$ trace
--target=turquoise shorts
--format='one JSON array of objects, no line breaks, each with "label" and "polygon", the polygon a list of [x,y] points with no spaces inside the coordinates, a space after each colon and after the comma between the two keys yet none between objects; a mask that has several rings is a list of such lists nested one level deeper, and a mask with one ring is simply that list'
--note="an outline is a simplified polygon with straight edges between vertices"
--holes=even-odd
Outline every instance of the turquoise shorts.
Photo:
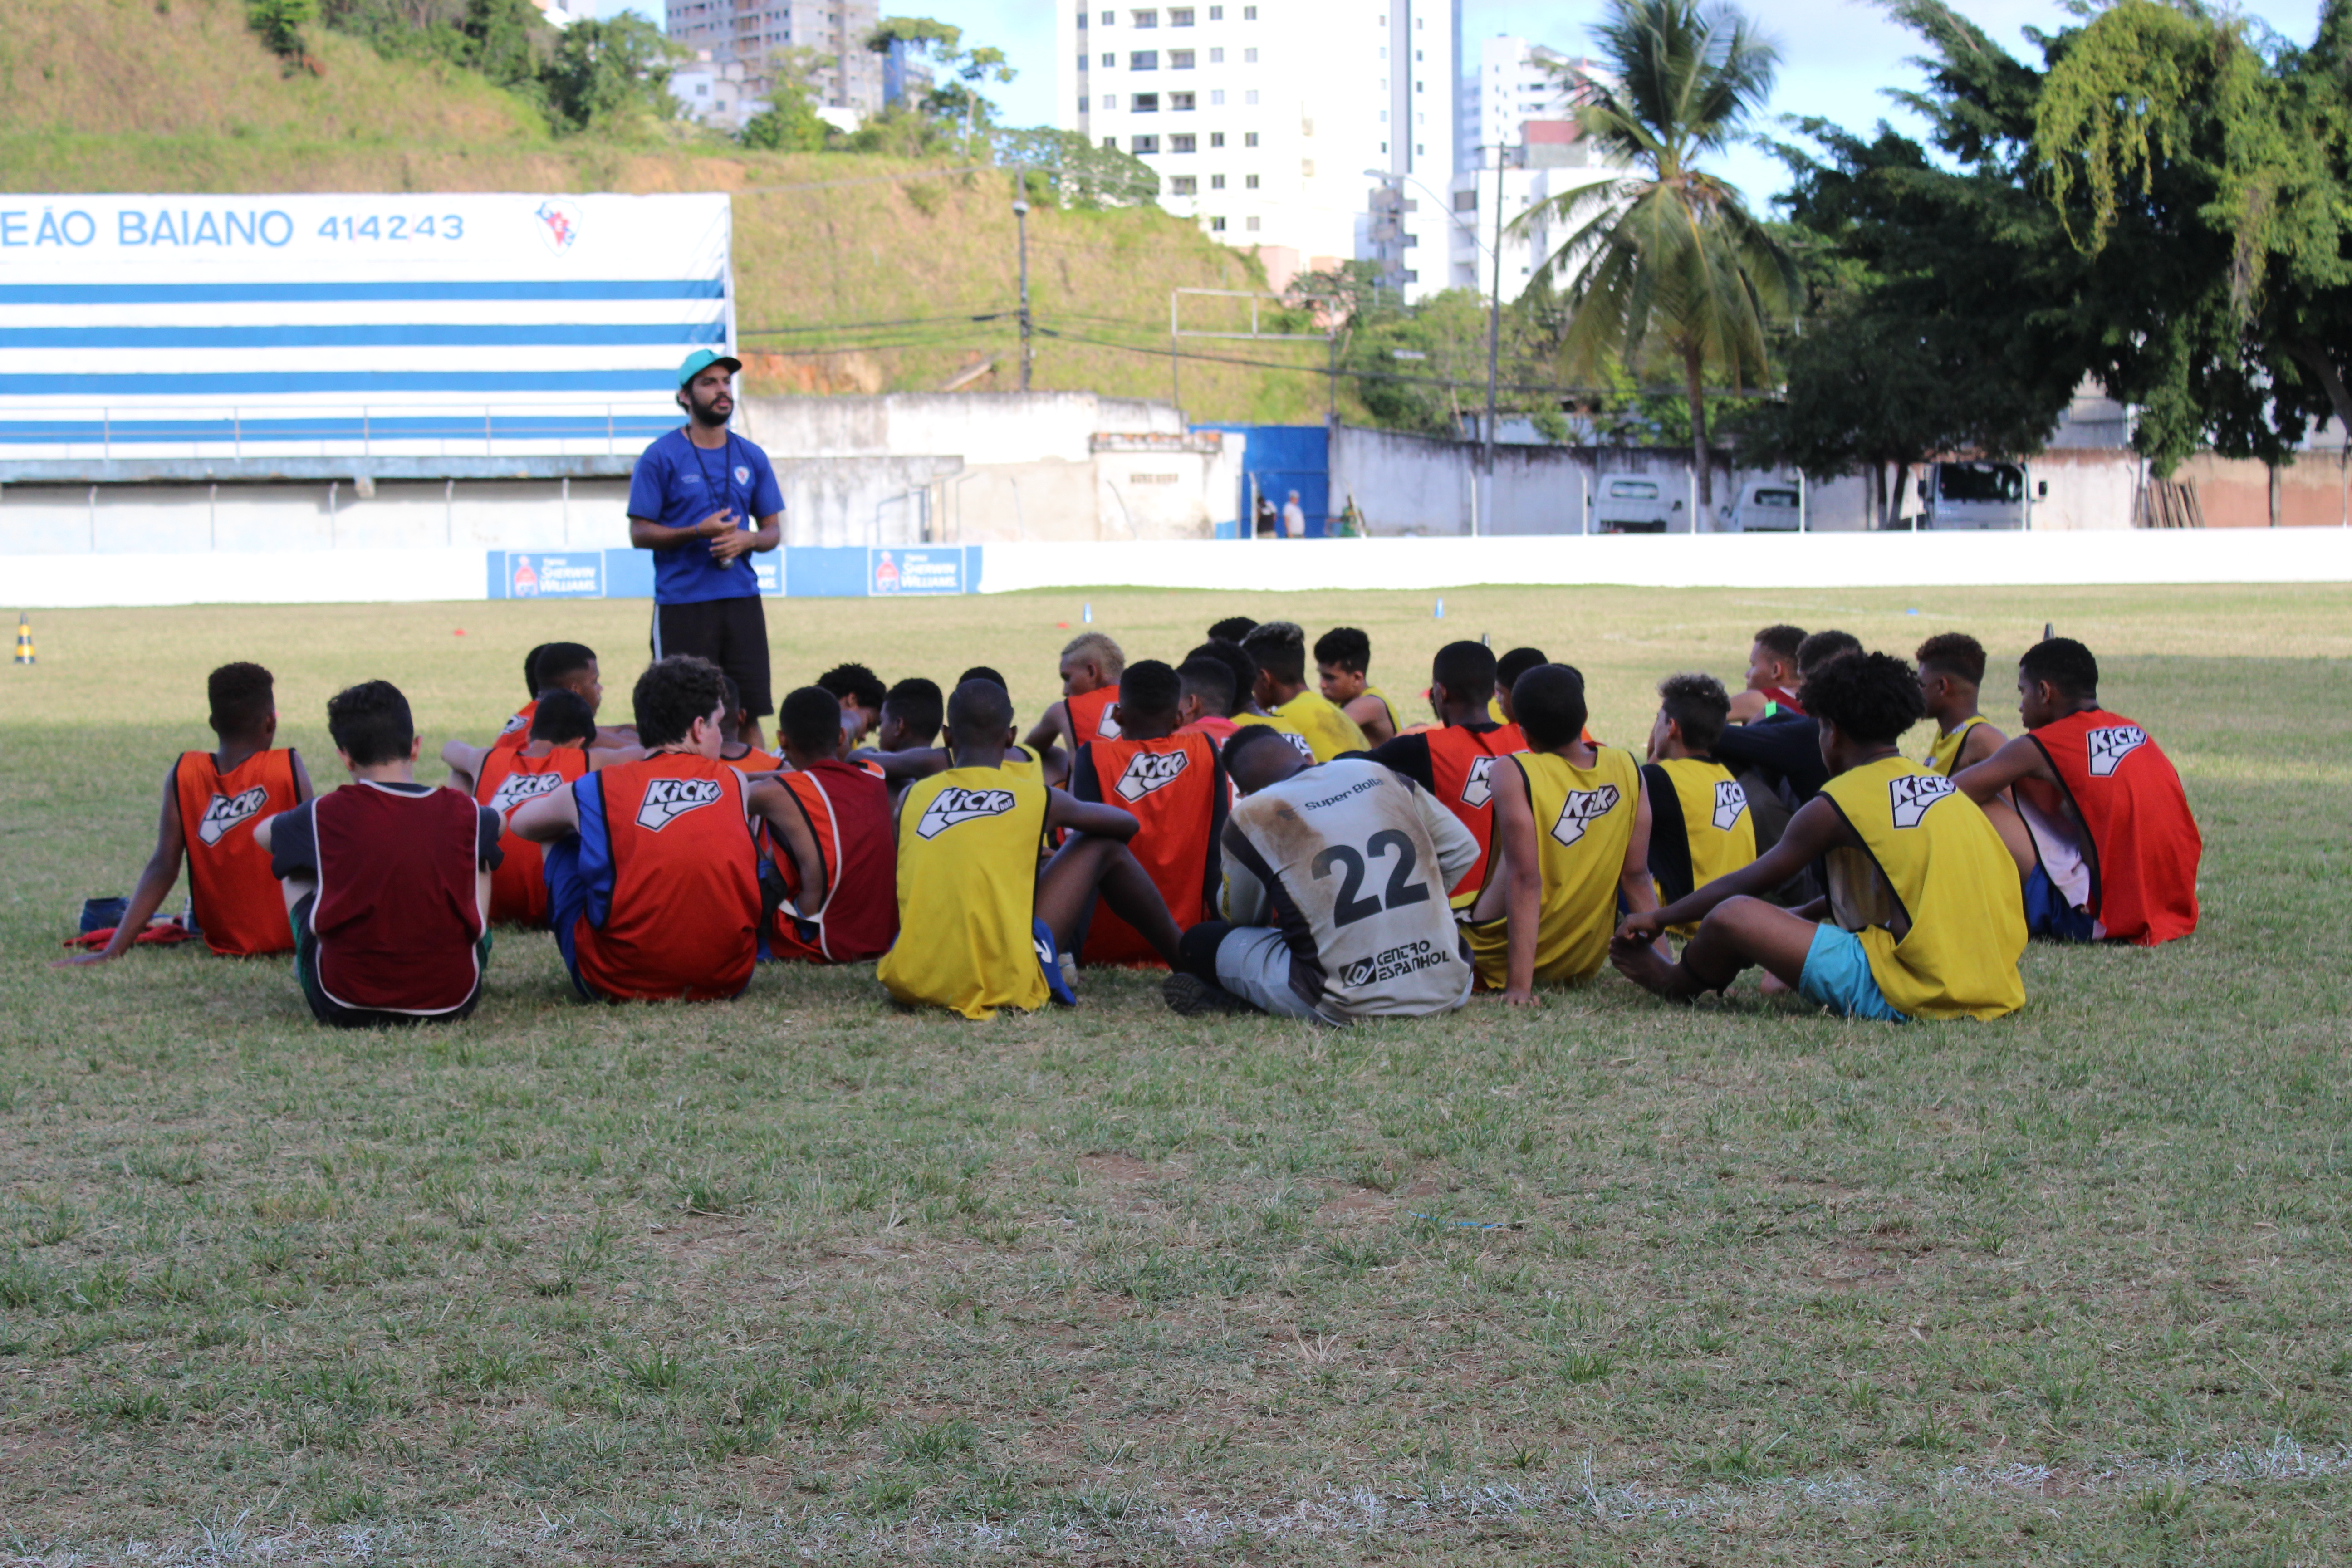
[{"label": "turquoise shorts", "polygon": [[1819,924],[1802,970],[1799,988],[1801,994],[1843,1016],[1899,1023],[1910,1021],[1889,1005],[1874,977],[1864,946],[1855,935],[1826,921]]}]

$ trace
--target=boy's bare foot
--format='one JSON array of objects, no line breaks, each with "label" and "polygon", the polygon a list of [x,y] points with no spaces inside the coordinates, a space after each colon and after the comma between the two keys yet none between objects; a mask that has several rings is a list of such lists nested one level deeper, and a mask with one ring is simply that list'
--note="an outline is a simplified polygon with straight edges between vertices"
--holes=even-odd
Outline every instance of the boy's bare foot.
[{"label": "boy's bare foot", "polygon": [[1610,961],[1625,977],[1663,998],[1689,1002],[1704,989],[1682,964],[1666,961],[1651,943],[1638,941],[1617,941],[1611,943]]}]

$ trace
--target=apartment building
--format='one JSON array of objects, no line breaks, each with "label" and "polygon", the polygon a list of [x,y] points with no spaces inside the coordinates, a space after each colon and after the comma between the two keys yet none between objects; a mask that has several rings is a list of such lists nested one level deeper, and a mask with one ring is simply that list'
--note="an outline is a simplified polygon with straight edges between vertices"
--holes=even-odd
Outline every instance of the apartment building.
[{"label": "apartment building", "polygon": [[1454,167],[1460,0],[1257,0],[1253,4],[1135,5],[1058,0],[1057,124],[1137,155],[1162,176],[1161,205],[1195,221],[1220,242],[1257,249],[1277,289],[1297,273],[1352,258],[1378,260],[1410,298],[1444,287],[1447,221],[1445,190]]},{"label": "apartment building", "polygon": [[1528,121],[1563,121],[1572,117],[1575,98],[1574,77],[1599,70],[1596,61],[1571,57],[1516,36],[1500,35],[1479,40],[1476,77],[1464,79],[1465,122],[1475,121],[1474,144],[1463,150],[1462,169],[1493,163],[1492,149],[1518,144],[1521,126]]},{"label": "apartment building", "polygon": [[883,58],[866,49],[864,39],[880,24],[879,0],[667,0],[664,27],[668,38],[696,52],[709,51],[712,61],[740,61],[754,73],[746,84],[753,96],[764,96],[772,89],[768,63],[779,52],[797,46],[814,49],[830,63],[809,78],[820,108],[864,115],[878,111],[883,105]]},{"label": "apartment building", "polygon": [[[1545,209],[1552,199],[1619,176],[1624,170],[1598,162],[1573,121],[1528,121],[1517,128],[1514,144],[1504,147],[1498,169],[1490,154],[1488,167],[1464,170],[1453,178],[1452,205],[1454,226],[1448,238],[1448,286],[1486,292],[1496,288],[1505,302],[1515,299],[1570,232]],[[1522,229],[1511,226],[1532,213],[1533,216]],[[1503,232],[1497,237],[1497,203]],[[1499,276],[1494,269],[1496,252],[1500,258]]]}]

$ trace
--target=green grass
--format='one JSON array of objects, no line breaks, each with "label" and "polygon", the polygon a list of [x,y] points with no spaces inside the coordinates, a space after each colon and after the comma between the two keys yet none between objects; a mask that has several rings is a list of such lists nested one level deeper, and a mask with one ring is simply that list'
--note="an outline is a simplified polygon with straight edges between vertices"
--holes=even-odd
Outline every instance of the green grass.
[{"label": "green grass", "polygon": [[[93,973],[46,969],[81,896],[125,889],[145,852],[165,759],[202,738],[202,670],[251,654],[278,668],[288,734],[326,775],[320,703],[335,684],[382,672],[408,685],[430,737],[484,732],[515,702],[521,648],[562,631],[600,646],[617,693],[642,642],[644,606],[536,605],[45,614],[38,668],[0,673],[0,1541],[36,1560],[477,1563],[755,1563],[991,1554],[1123,1563],[2331,1563],[2352,1556],[2347,1050],[2349,593],[2302,590],[1774,593],[1451,592],[1444,624],[1419,595],[1092,595],[1097,622],[1139,654],[1177,654],[1209,619],[1236,610],[1366,626],[1392,692],[1444,637],[1535,642],[1588,669],[1604,738],[1636,734],[1656,675],[1694,665],[1736,675],[1747,631],[1770,619],[1847,626],[1878,647],[1960,625],[2010,655],[2051,618],[2102,652],[2110,702],[2147,722],[2179,762],[2208,837],[2205,930],[2161,952],[2032,949],[2027,1012],[2004,1023],[1890,1028],[1831,1021],[1754,993],[1676,1011],[1607,977],[1528,1016],[1479,1002],[1453,1018],[1330,1034],[1261,1019],[1178,1023],[1141,976],[1088,974],[1080,1010],[976,1025],[893,1013],[865,972],[768,971],[731,1006],[599,1009],[571,1003],[544,939],[501,938],[482,1016],[464,1027],[354,1037],[312,1028],[283,965],[152,951]],[[779,668],[793,677],[862,654],[893,676],[997,663],[1034,715],[1076,596],[772,605]]]}]

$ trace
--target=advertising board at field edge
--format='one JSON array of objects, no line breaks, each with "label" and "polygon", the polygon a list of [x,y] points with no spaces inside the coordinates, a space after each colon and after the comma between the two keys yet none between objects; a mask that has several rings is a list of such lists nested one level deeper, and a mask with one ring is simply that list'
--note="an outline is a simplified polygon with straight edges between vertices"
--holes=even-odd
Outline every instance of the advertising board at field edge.
[{"label": "advertising board at field edge", "polygon": [[870,596],[904,596],[926,595],[958,595],[968,591],[965,582],[965,551],[963,546],[876,548],[869,551],[868,593]]}]

